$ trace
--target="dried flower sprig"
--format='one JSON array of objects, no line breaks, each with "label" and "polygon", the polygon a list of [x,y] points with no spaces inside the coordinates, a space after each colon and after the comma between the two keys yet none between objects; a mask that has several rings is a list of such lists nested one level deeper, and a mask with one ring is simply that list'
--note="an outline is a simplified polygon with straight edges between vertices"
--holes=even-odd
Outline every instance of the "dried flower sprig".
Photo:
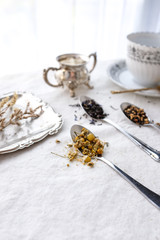
[{"label": "dried flower sprig", "polygon": [[[1,131],[5,128],[10,125],[16,125],[20,126],[21,125],[20,121],[24,119],[30,118],[35,119],[33,118],[37,118],[44,112],[41,104],[40,106],[39,106],[34,109],[31,108],[29,102],[27,103],[25,111],[20,110],[22,109],[16,108],[12,109],[16,102],[18,98],[18,95],[15,93],[11,98],[11,99],[8,97],[4,98],[0,103],[0,131]],[[7,116],[7,110],[10,110],[8,109],[12,110],[12,113],[7,117],[9,118],[5,117],[4,116],[5,113]]]},{"label": "dried flower sprig", "polygon": [[1,100],[0,105],[0,117],[11,107],[13,107],[16,102],[18,98],[18,96],[15,92],[14,95],[10,98],[12,99],[8,98],[10,97],[8,96],[5,98]]},{"label": "dried flower sprig", "polygon": [[9,101],[9,97],[7,97],[3,99],[2,100],[0,103],[0,109]]}]

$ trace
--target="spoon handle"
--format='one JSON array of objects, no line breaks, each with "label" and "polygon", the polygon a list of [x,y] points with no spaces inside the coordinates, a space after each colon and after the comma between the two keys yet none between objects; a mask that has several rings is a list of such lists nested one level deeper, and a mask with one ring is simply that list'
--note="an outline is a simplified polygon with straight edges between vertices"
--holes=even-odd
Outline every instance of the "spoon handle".
[{"label": "spoon handle", "polygon": [[151,123],[151,126],[155,128],[160,130],[160,126],[154,123]]},{"label": "spoon handle", "polygon": [[134,89],[120,90],[111,91],[112,95],[113,94],[125,93],[132,92],[143,91],[155,89],[159,89],[156,87],[149,87],[151,88],[146,88]]},{"label": "spoon handle", "polygon": [[114,170],[122,177],[134,187],[147,199],[155,206],[159,209],[160,209],[160,196],[143,185],[134,179],[119,168],[111,162],[108,160],[102,157],[101,158],[97,158],[102,161],[108,165]]},{"label": "spoon handle", "polygon": [[132,135],[123,129],[118,125],[107,118],[105,119],[103,119],[103,121],[108,123],[115,127],[117,129],[127,137],[136,145],[145,152],[152,158],[156,161],[160,161],[160,151],[158,151],[155,149],[151,147],[145,143],[143,141]]}]

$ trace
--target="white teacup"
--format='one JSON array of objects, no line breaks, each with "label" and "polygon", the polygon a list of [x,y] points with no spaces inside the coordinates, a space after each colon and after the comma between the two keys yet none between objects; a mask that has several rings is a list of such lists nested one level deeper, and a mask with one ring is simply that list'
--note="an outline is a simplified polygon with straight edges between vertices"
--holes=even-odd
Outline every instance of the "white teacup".
[{"label": "white teacup", "polygon": [[126,59],[128,70],[133,74],[135,81],[141,85],[148,87],[158,85],[160,82],[160,34],[156,33],[142,32],[138,32],[140,33],[132,33],[127,36],[127,59]]}]

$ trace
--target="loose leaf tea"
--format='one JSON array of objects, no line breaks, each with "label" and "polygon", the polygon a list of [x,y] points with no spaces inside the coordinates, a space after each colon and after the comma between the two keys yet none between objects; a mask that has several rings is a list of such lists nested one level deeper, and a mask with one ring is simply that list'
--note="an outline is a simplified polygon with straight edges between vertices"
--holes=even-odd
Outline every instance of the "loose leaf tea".
[{"label": "loose leaf tea", "polygon": [[137,124],[140,125],[148,124],[149,122],[149,120],[145,112],[144,113],[144,109],[139,108],[133,105],[128,105],[130,106],[126,106],[128,107],[124,109],[124,112],[127,117],[132,121]]},{"label": "loose leaf tea", "polygon": [[103,119],[109,114],[104,113],[104,111],[102,107],[92,99],[90,100],[86,100],[82,102],[82,105],[87,113],[93,118],[98,119]]},{"label": "loose leaf tea", "polygon": [[[75,132],[74,144],[73,145],[70,150],[68,154],[68,157],[70,161],[76,160],[81,162],[85,165],[86,164],[91,167],[95,166],[94,165],[94,161],[93,163],[92,158],[101,157],[103,153],[104,147],[106,144],[108,147],[108,143],[102,141],[96,137],[86,129],[84,128],[83,127],[80,133]],[[79,150],[82,154],[83,155],[79,155]]]},{"label": "loose leaf tea", "polygon": [[81,133],[77,134],[74,140],[75,143],[74,146],[75,147],[81,151],[83,155],[87,155],[89,157],[93,157],[97,156],[101,157],[103,152],[104,147],[104,143],[94,136],[93,133],[89,133],[88,129],[82,128]]},{"label": "loose leaf tea", "polygon": [[[97,137],[96,137],[85,128],[82,128],[80,132],[75,132],[75,135],[73,139],[73,143],[69,144],[67,144],[67,146],[69,149],[67,155],[61,155],[53,152],[51,153],[55,155],[64,158],[68,158],[70,162],[75,161],[81,162],[84,165],[88,165],[86,166],[93,167],[94,165],[94,161],[92,160],[96,160],[97,162],[97,157],[101,157],[103,153],[104,149],[104,145],[108,147],[108,142],[103,142]],[[66,165],[69,166],[69,164]]]}]

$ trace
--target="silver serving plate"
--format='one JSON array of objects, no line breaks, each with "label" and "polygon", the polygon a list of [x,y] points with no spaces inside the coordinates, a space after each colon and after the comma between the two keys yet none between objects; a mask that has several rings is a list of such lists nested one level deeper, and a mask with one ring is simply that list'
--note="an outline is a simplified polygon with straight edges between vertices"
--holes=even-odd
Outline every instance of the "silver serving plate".
[{"label": "silver serving plate", "polygon": [[[62,116],[54,111],[50,105],[44,102],[39,98],[30,93],[24,92],[16,92],[18,96],[18,98],[14,107],[21,108],[19,109],[25,110],[25,108],[28,102],[30,102],[30,107],[35,108],[41,105],[42,105],[43,111],[44,111],[41,116],[35,119],[33,119],[29,118],[21,121],[21,125],[20,126],[14,125],[10,125],[1,131],[0,132],[0,154],[2,154],[12,152],[28,147],[37,142],[38,142],[46,137],[46,136],[55,134],[59,131],[62,126],[63,123]],[[0,99],[0,101],[4,98],[8,96],[13,96],[14,92],[3,95]]]}]

